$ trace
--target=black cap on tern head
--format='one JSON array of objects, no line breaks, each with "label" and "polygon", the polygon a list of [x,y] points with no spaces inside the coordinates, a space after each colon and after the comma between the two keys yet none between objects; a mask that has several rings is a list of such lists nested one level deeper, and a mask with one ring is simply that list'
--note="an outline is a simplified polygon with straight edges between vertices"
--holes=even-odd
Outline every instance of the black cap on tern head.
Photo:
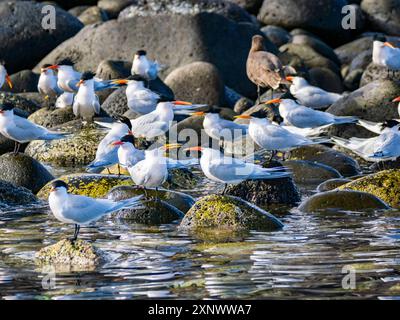
[{"label": "black cap on tern head", "polygon": [[95,75],[96,74],[90,71],[87,71],[83,73],[82,74],[80,79],[84,81],[89,80],[94,78]]},{"label": "black cap on tern head", "polygon": [[114,118],[117,120],[121,122],[122,123],[126,124],[130,130],[132,129],[132,125],[130,119],[126,117],[121,115],[118,115]]},{"label": "black cap on tern head", "polygon": [[44,64],[44,66],[43,64],[41,68],[47,68],[51,66],[51,64]]},{"label": "black cap on tern head", "polygon": [[392,128],[400,124],[400,121],[394,120],[387,120],[383,122],[382,125],[383,128]]},{"label": "black cap on tern head", "polygon": [[8,102],[3,102],[5,103],[1,103],[0,106],[0,110],[3,111],[13,110],[15,106],[12,103]]},{"label": "black cap on tern head", "polygon": [[57,181],[53,181],[51,184],[52,188],[56,188],[63,187],[67,189],[68,191],[68,186],[65,182],[60,180],[55,180]]},{"label": "black cap on tern head", "polygon": [[127,80],[142,81],[142,82],[146,81],[146,79],[140,75],[136,74],[134,75],[130,75],[127,79]]},{"label": "black cap on tern head", "polygon": [[132,135],[127,135],[123,136],[120,140],[122,142],[126,142],[134,144],[134,136]]},{"label": "black cap on tern head", "polygon": [[140,56],[144,56],[148,54],[147,53],[145,50],[138,50],[136,53],[136,55]]},{"label": "black cap on tern head", "polygon": [[65,58],[60,60],[57,62],[57,65],[61,65],[72,66],[74,65],[74,62],[69,58]]},{"label": "black cap on tern head", "polygon": [[0,65],[4,65],[3,66],[5,65],[5,60],[1,58],[0,59]]}]

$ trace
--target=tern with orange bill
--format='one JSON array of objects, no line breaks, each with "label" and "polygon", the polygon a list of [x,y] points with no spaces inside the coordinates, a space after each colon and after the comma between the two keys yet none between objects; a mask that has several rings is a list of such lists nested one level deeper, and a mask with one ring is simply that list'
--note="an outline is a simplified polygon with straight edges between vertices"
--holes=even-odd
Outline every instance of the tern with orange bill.
[{"label": "tern with orange bill", "polygon": [[216,182],[225,184],[222,194],[225,194],[228,184],[236,184],[246,180],[264,180],[284,178],[290,176],[290,173],[284,171],[284,168],[280,167],[274,168],[263,168],[262,166],[235,158],[224,156],[219,150],[198,146],[185,149],[188,151],[196,151],[201,152],[200,163],[201,168],[205,176],[209,179]]},{"label": "tern with orange bill", "polygon": [[2,88],[5,82],[8,84],[9,88],[13,88],[13,85],[9,75],[8,75],[7,71],[5,67],[5,63],[2,59],[0,62],[0,89]]},{"label": "tern with orange bill", "polygon": [[373,44],[373,49],[372,60],[374,64],[385,67],[389,70],[395,71],[400,70],[400,48],[396,47],[392,44],[388,42],[374,41]]},{"label": "tern with orange bill", "polygon": [[100,104],[98,96],[95,94],[94,85],[94,73],[89,71],[83,73],[77,85],[79,89],[74,99],[73,108],[73,112],[75,116],[80,117],[85,121],[92,121],[94,115],[99,114],[100,110]]},{"label": "tern with orange bill", "polygon": [[45,96],[46,99],[50,97],[55,97],[61,94],[62,94],[63,91],[58,87],[57,82],[57,76],[54,72],[53,70],[47,68],[51,65],[47,64],[46,64],[41,67],[41,71],[37,87],[40,94]]},{"label": "tern with orange bill", "polygon": [[290,88],[290,92],[296,99],[302,105],[315,109],[322,109],[328,107],[340,99],[342,95],[326,91],[318,87],[310,85],[305,79],[301,77],[287,76],[286,79],[291,83]]},{"label": "tern with orange bill", "polygon": [[358,119],[357,117],[349,116],[336,116],[330,113],[316,110],[306,107],[297,103],[293,100],[289,99],[278,99],[280,98],[267,101],[265,104],[279,104],[279,114],[283,117],[285,124],[291,125],[300,128],[315,128],[328,125],[332,125],[352,123],[357,123]]}]

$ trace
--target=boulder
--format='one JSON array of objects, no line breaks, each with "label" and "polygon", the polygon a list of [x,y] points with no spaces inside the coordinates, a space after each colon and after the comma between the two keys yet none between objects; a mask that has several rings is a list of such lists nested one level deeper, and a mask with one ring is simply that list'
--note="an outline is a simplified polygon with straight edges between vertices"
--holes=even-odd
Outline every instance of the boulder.
[{"label": "boulder", "polygon": [[74,166],[87,164],[94,160],[96,154],[98,143],[103,139],[107,132],[93,125],[89,126],[83,126],[81,120],[74,120],[55,127],[52,129],[70,133],[65,138],[57,140],[45,141],[38,140],[30,142],[25,151],[27,155],[31,156],[39,161],[45,162],[62,166]]},{"label": "boulder", "polygon": [[374,81],[378,81],[378,80],[382,81],[389,80],[397,82],[400,82],[400,72],[398,71],[393,71],[383,66],[380,66],[373,63],[370,63],[366,68],[363,73],[360,82],[360,86],[364,86]]},{"label": "boulder", "polygon": [[338,210],[343,211],[360,211],[381,209],[379,210],[389,209],[389,206],[380,199],[370,193],[354,191],[335,190],[316,194],[305,200],[298,208],[300,211],[309,213],[316,212],[337,212]]},{"label": "boulder", "polygon": [[4,92],[0,92],[0,103],[9,102],[13,103],[16,107],[13,112],[19,115],[27,117],[30,114],[34,112],[39,109],[39,108],[36,103],[21,96],[13,93]]},{"label": "boulder", "polygon": [[[163,77],[176,68],[197,61],[205,61],[214,64],[218,69],[224,81],[227,85],[243,95],[252,98],[256,93],[256,88],[246,77],[246,62],[251,43],[252,36],[260,32],[251,24],[239,24],[218,14],[205,12],[192,14],[189,10],[187,14],[156,13],[152,15],[136,16],[132,18],[112,20],[99,24],[91,25],[86,27],[74,37],[66,41],[55,49],[40,62],[35,69],[46,63],[53,63],[63,57],[73,57],[77,62],[75,66],[79,70],[94,70],[101,61],[105,59],[117,60],[121,59],[131,61],[135,51],[142,49],[144,43],[151,59],[157,58],[159,62],[166,66],[159,75]],[[271,43],[266,43],[269,49],[277,52],[276,47]],[[180,30],[180,32],[174,32],[170,30]]]},{"label": "boulder", "polygon": [[[0,155],[5,153],[13,151],[15,147],[15,143],[14,141],[7,138],[1,134],[0,135]],[[25,149],[25,145],[23,145],[20,150],[22,151]]]},{"label": "boulder", "polygon": [[343,185],[352,181],[351,179],[339,178],[335,178],[337,179],[330,179],[318,185],[317,190],[319,192],[324,192],[333,190]]},{"label": "boulder", "polygon": [[[192,197],[184,193],[165,189],[158,189],[157,195],[161,200],[176,208],[182,212],[186,212],[194,205],[195,201]],[[134,197],[140,195],[144,195],[144,192],[142,188],[138,188],[134,186],[129,186],[126,185],[122,186],[118,186],[111,189],[106,198],[116,201],[118,201]],[[149,197],[155,198],[156,194],[155,189],[148,189],[146,191]]]},{"label": "boulder", "polygon": [[69,13],[74,16],[77,17],[83,12],[87,9],[91,7],[88,5],[80,5],[75,7],[74,7],[68,10],[68,14]]},{"label": "boulder", "polygon": [[[327,111],[335,115],[344,116],[357,116],[363,119],[376,122],[382,122],[386,120],[398,118],[397,103],[390,102],[400,93],[400,83],[388,80],[380,80],[369,83],[339,100],[330,107]],[[367,130],[353,124],[345,125],[332,127],[328,130],[329,134],[346,138],[353,137],[370,137],[375,135]]]},{"label": "boulder", "polygon": [[355,57],[361,53],[362,52],[367,50],[372,49],[374,40],[373,37],[362,37],[360,38],[352,41],[342,45],[334,50],[342,65],[346,65],[351,63]]},{"label": "boulder", "polygon": [[34,193],[37,193],[45,184],[53,179],[53,177],[42,164],[27,155],[21,153],[15,154],[11,153],[7,153],[0,156],[0,179],[16,185],[24,187],[30,190]]},{"label": "boulder", "polygon": [[29,190],[23,187],[19,187],[9,182],[0,179],[0,209],[9,206],[13,206],[26,205],[34,203],[38,201],[37,197]]},{"label": "boulder", "polygon": [[47,128],[52,128],[60,125],[66,123],[75,119],[75,115],[73,114],[72,107],[68,107],[60,109],[54,109],[45,107],[38,110],[29,116],[28,119],[33,122],[39,125],[43,126]]},{"label": "boulder", "polygon": [[335,169],[342,175],[347,177],[356,175],[360,173],[360,169],[359,164],[355,160],[343,153],[323,145],[314,145],[310,146],[307,146],[296,149],[290,152],[290,160],[307,160],[312,162],[316,162],[327,165]]},{"label": "boulder", "polygon": [[[65,40],[75,35],[83,26],[79,20],[59,7],[55,7],[56,15],[56,28],[51,30],[42,28],[42,20],[48,12],[42,13],[42,8],[46,5],[32,1],[22,1],[18,2],[2,1],[0,4],[0,16],[3,21],[7,21],[0,30],[0,50],[2,57],[7,63],[7,70],[11,74],[24,69],[31,69],[36,64],[48,53]],[[27,53],[29,57],[27,60]]]},{"label": "boulder", "polygon": [[43,106],[54,106],[56,101],[56,97],[55,96],[51,96],[47,99],[44,98],[46,97],[42,95],[38,92],[37,91],[33,92],[21,92],[16,95],[32,102],[33,103],[37,106],[37,109]]},{"label": "boulder", "polygon": [[34,73],[30,70],[22,70],[10,76],[11,80],[13,84],[13,88],[9,88],[8,86],[5,86],[1,89],[4,91],[17,93],[24,92],[32,92],[37,91],[37,86],[39,78],[38,74]]},{"label": "boulder", "polygon": [[100,23],[108,20],[108,16],[107,16],[106,12],[97,6],[91,6],[83,11],[79,16],[78,18],[84,25],[88,25],[96,23]]},{"label": "boulder", "polygon": [[248,110],[252,107],[254,106],[254,102],[248,98],[242,97],[236,102],[233,109],[235,113],[240,114],[241,114]]},{"label": "boulder", "polygon": [[400,170],[391,169],[393,170],[386,170],[359,178],[338,188],[341,190],[353,190],[367,192],[372,194],[378,197],[390,205],[395,208],[400,208]]},{"label": "boulder", "polygon": [[266,231],[281,229],[283,225],[281,221],[272,215],[261,209],[237,197],[216,195],[210,195],[199,199],[194,205],[186,214],[180,224],[180,229],[184,230],[197,232],[203,229],[208,228],[220,230],[226,230],[236,232],[253,230]]},{"label": "boulder", "polygon": [[342,93],[344,89],[342,84],[342,80],[340,76],[336,73],[330,69],[326,68],[315,67],[317,68],[312,68],[308,71],[309,73],[309,81],[311,85],[317,86],[329,92]]},{"label": "boulder", "polygon": [[272,25],[268,25],[261,28],[261,32],[265,35],[266,38],[278,47],[279,47],[292,41],[292,35],[287,31],[283,28],[276,26]]},{"label": "boulder", "polygon": [[[130,76],[131,72],[132,62],[120,60],[110,60],[106,59],[106,60],[101,61],[97,67],[96,74],[96,76],[102,79],[107,80],[122,78],[126,78]],[[152,83],[153,85],[154,87],[154,83]]]},{"label": "boulder", "polygon": [[230,1],[235,3],[243,8],[250,13],[256,15],[258,12],[263,2],[263,0],[230,0]]},{"label": "boulder", "polygon": [[174,93],[177,100],[189,101],[193,103],[202,104],[215,105],[220,106],[224,100],[224,85],[222,81],[217,68],[213,65],[211,63],[198,61],[200,62],[194,62],[176,69],[167,76],[165,80],[166,85],[170,87]]},{"label": "boulder", "polygon": [[99,0],[97,4],[99,8],[100,8],[105,11],[110,18],[116,18],[123,9],[130,5],[135,3],[135,0],[121,0],[117,1],[113,0]]},{"label": "boulder", "polygon": [[71,241],[65,239],[43,248],[35,254],[36,264],[41,267],[48,266],[54,267],[56,271],[62,272],[77,271],[92,271],[105,260],[105,254],[101,251],[97,249],[91,244],[85,241],[79,239],[72,243]]},{"label": "boulder", "polygon": [[369,26],[375,29],[391,35],[395,35],[400,36],[400,0],[382,0],[378,1],[372,0],[363,0],[361,3],[361,8],[365,13],[369,22]]}]

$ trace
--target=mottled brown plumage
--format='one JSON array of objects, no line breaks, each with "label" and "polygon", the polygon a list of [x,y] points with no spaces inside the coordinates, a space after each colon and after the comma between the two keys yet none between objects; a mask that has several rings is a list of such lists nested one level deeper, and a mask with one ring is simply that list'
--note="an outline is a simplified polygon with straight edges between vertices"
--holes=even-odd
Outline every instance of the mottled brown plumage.
[{"label": "mottled brown plumage", "polygon": [[255,35],[252,39],[252,45],[248,56],[246,68],[247,68],[247,76],[253,83],[257,85],[258,91],[258,95],[260,95],[260,87],[267,88],[265,87],[270,87],[274,90],[278,88],[281,83],[287,83],[284,72],[285,68],[282,64],[279,58],[275,55],[266,51],[263,45],[263,37],[259,35]]}]

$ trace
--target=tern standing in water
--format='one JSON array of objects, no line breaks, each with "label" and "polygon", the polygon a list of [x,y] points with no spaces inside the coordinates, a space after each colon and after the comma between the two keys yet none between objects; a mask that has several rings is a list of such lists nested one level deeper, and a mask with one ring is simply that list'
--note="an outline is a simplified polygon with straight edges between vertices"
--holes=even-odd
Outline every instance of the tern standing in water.
[{"label": "tern standing in water", "polygon": [[141,196],[119,201],[118,202],[106,199],[97,199],[79,195],[75,195],[68,193],[68,185],[59,179],[51,183],[51,188],[48,200],[50,208],[54,216],[61,222],[75,225],[74,237],[70,240],[74,241],[77,239],[81,225],[84,226],[96,221],[103,216],[125,208],[139,207],[141,204],[140,200]]},{"label": "tern standing in water", "polygon": [[5,62],[2,60],[0,60],[0,89],[2,88],[5,82],[7,82],[8,85],[11,89],[13,86],[13,85],[5,67]]}]

